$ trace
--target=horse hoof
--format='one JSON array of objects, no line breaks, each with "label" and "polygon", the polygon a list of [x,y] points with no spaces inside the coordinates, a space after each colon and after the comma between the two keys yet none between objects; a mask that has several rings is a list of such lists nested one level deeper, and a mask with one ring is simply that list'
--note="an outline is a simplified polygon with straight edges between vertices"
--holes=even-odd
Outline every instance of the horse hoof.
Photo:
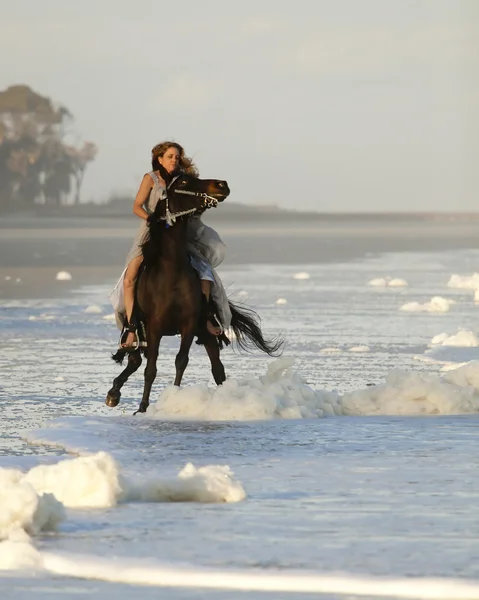
[{"label": "horse hoof", "polygon": [[105,402],[107,406],[111,407],[115,407],[119,404],[121,395],[120,392],[116,392],[112,390],[110,390],[107,395]]},{"label": "horse hoof", "polygon": [[133,415],[137,415],[139,413],[146,413],[146,409],[141,406],[140,406],[138,410],[133,413]]}]

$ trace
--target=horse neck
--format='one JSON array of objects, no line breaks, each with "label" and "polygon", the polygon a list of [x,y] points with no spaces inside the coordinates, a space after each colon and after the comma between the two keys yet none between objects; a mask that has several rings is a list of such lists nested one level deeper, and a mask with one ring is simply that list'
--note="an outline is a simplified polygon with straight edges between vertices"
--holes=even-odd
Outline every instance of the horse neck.
[{"label": "horse neck", "polygon": [[187,218],[177,219],[174,225],[163,230],[161,238],[161,250],[159,254],[160,262],[181,266],[183,264],[188,264],[187,243]]}]

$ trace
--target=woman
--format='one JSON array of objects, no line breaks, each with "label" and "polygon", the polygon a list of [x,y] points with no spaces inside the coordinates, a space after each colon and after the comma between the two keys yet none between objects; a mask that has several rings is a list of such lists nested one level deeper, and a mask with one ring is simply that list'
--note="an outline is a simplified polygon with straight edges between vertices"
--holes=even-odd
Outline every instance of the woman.
[{"label": "woman", "polygon": [[[134,289],[138,270],[143,258],[141,248],[147,229],[146,219],[153,213],[157,202],[166,199],[166,184],[159,171],[159,164],[170,174],[179,171],[198,176],[198,172],[192,160],[185,156],[184,149],[178,143],[166,141],[155,146],[152,150],[152,171],[144,175],[133,205],[133,213],[143,220],[127,258],[125,270],[110,298],[116,311],[118,325],[122,328],[125,324],[130,322],[134,301]],[[224,260],[225,246],[216,232],[202,222],[200,216],[191,216],[188,223],[188,250],[192,265],[198,273],[201,283],[201,290],[208,300],[212,296],[218,308],[218,316],[224,328],[230,327],[231,315],[226,294],[222,284],[213,267],[217,266]],[[135,347],[137,342],[136,333],[130,330],[121,347]],[[220,335],[223,330],[211,321],[207,321],[207,330],[214,335]]]}]

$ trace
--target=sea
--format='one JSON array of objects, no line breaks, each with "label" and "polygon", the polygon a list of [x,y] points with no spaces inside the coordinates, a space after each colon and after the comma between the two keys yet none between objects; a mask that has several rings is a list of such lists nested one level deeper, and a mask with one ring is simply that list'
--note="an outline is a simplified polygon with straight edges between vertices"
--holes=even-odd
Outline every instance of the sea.
[{"label": "sea", "polygon": [[143,367],[124,386],[118,408],[105,406],[106,393],[122,368],[111,360],[119,335],[108,299],[111,285],[84,286],[58,297],[0,300],[0,598],[182,599],[397,598],[479,598],[479,295],[479,250],[381,253],[329,264],[248,264],[227,266],[219,271],[232,300],[258,311],[265,336],[284,336],[284,352],[278,359],[229,347],[221,352],[228,379],[223,386],[215,387],[205,349],[194,344],[181,388],[172,386],[178,337],[163,338],[149,411],[144,415],[133,415],[142,395]]}]

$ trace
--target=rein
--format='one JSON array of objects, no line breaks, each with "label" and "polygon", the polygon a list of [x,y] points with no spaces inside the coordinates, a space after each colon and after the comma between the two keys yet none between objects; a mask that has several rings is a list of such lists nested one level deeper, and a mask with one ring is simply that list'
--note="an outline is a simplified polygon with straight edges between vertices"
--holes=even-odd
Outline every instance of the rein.
[{"label": "rein", "polygon": [[206,208],[215,207],[218,205],[218,201],[215,197],[211,196],[204,192],[195,192],[187,190],[176,190],[175,193],[179,194],[183,194],[190,195],[203,198],[205,201],[202,205],[208,207]]},{"label": "rein", "polygon": [[[179,174],[171,180],[166,189],[165,208],[165,217],[159,217],[159,220],[166,221],[166,226],[168,227],[172,226],[176,222],[176,218],[182,217],[182,216],[195,213],[199,208],[195,208],[176,213],[171,213],[169,209],[168,194],[168,190],[170,187],[179,176]],[[204,192],[197,192],[186,190],[175,190],[175,193],[188,195],[203,198],[204,201],[202,206],[207,208],[216,207],[218,203],[218,200]]]}]

